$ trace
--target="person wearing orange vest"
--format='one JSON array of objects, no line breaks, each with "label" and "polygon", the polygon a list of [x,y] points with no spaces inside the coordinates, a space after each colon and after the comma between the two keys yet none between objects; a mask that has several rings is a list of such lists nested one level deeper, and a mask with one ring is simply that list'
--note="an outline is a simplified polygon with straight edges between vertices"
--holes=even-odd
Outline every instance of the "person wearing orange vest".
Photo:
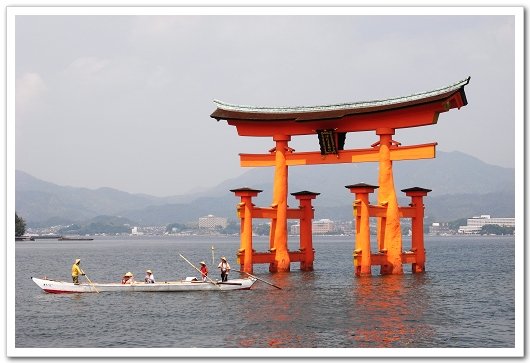
[{"label": "person wearing orange vest", "polygon": [[207,280],[208,270],[208,269],[205,262],[203,261],[200,262],[201,266],[200,270],[201,274],[203,283],[204,282]]}]

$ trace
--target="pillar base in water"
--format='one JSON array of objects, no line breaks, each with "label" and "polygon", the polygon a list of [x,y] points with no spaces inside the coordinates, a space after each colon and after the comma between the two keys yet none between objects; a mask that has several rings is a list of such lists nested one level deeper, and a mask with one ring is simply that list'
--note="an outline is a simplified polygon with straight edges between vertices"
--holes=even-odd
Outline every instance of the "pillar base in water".
[{"label": "pillar base in water", "polygon": [[281,272],[290,272],[290,266],[282,268],[281,269],[276,266],[278,265],[274,265],[272,263],[269,267],[269,272],[274,272],[272,273]]},{"label": "pillar base in water", "polygon": [[240,270],[247,273],[253,274],[253,265],[249,265],[251,266],[242,266],[241,265]]},{"label": "pillar base in water", "polygon": [[395,265],[389,264],[387,265],[382,265],[381,267],[380,274],[383,275],[399,275],[404,273],[402,265]]},{"label": "pillar base in water", "polygon": [[289,272],[290,270],[290,263],[285,264],[285,263],[280,264],[277,260],[269,265],[269,272]]}]

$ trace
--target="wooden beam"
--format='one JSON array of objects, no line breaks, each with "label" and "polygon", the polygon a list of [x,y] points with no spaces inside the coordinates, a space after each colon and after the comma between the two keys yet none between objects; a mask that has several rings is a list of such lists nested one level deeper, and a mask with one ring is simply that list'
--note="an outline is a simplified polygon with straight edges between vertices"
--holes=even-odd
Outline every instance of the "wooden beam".
[{"label": "wooden beam", "polygon": [[[253,264],[260,264],[273,263],[275,260],[275,252],[260,252],[252,251],[252,258]],[[299,251],[288,251],[290,262],[299,262],[304,261],[304,255],[303,251],[297,250]],[[244,258],[246,251],[242,250],[237,253],[237,263],[240,265]]]},{"label": "wooden beam", "polygon": [[[375,162],[379,161],[379,147],[375,147],[364,149],[342,150],[335,154],[321,155],[320,152],[295,152],[286,154],[286,162],[287,166],[327,164],[366,162]],[[436,147],[437,143],[431,143],[427,144],[406,146],[395,146],[390,149],[390,157],[392,161],[405,160],[430,159],[435,157]],[[266,167],[275,165],[275,154],[240,154],[240,165],[243,167]]]},{"label": "wooden beam", "polygon": [[[380,266],[388,263],[388,256],[385,254],[371,252],[371,266]],[[403,252],[400,257],[403,264],[411,264],[416,263],[417,258],[416,253],[412,252]],[[361,260],[361,253],[353,257],[359,264]]]},{"label": "wooden beam", "polygon": [[[252,208],[252,218],[265,219],[275,219],[277,214],[277,208],[257,207]],[[300,219],[302,216],[302,210],[298,208],[287,208],[287,219]],[[243,218],[243,211],[238,208],[237,212],[239,218]]]},{"label": "wooden beam", "polygon": [[[374,205],[369,205],[369,217],[383,218],[387,216],[387,207]],[[400,218],[411,218],[416,217],[416,208],[412,207],[407,207],[399,206],[398,209]],[[354,209],[355,213],[355,216],[358,216],[357,209]]]}]

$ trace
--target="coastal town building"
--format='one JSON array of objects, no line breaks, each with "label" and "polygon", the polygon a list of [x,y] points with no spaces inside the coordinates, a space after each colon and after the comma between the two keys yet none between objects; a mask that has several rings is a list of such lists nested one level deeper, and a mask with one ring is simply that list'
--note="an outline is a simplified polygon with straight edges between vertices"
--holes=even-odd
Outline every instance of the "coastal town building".
[{"label": "coastal town building", "polygon": [[480,233],[483,226],[488,225],[497,225],[503,227],[511,227],[515,228],[515,218],[507,218],[505,217],[493,218],[489,215],[480,215],[482,216],[477,216],[467,219],[467,225],[458,227],[458,233],[465,234],[473,234]]},{"label": "coastal town building", "polygon": [[201,217],[199,218],[198,225],[199,229],[207,229],[226,228],[227,226],[227,218],[219,217],[212,215],[207,215],[209,216]]},{"label": "coastal town building", "polygon": [[448,223],[444,223],[434,222],[429,227],[429,235],[443,235],[452,234],[452,232],[450,228]]},{"label": "coastal town building", "polygon": [[[335,222],[329,219],[322,219],[317,221],[313,221],[312,226],[312,234],[323,234],[332,233],[336,231]],[[300,224],[293,224],[290,229],[290,233],[293,235],[300,235]]]}]

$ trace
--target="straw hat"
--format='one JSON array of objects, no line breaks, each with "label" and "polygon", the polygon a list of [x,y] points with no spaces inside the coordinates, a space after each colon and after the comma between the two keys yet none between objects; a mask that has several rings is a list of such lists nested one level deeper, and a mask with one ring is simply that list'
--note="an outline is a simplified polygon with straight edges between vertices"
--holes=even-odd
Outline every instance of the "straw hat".
[{"label": "straw hat", "polygon": [[152,271],[148,269],[147,271],[146,269],[146,273],[152,274]]},{"label": "straw hat", "polygon": [[226,261],[226,257],[222,256],[224,257],[221,257],[221,260]]},{"label": "straw hat", "polygon": [[207,264],[203,261],[201,261],[200,263],[201,265],[205,265]]},{"label": "straw hat", "polygon": [[81,260],[80,259],[76,259],[75,262],[75,264],[79,264]]},{"label": "straw hat", "polygon": [[131,277],[134,275],[130,272],[128,272],[123,276],[127,277]]}]

